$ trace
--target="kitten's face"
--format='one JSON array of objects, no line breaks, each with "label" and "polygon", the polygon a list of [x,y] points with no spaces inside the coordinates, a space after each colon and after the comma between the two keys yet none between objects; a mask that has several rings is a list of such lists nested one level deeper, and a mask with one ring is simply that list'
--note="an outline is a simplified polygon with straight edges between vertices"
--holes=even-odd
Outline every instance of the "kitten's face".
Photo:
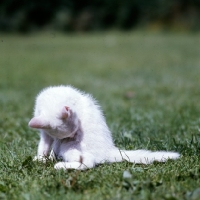
[{"label": "kitten's face", "polygon": [[41,129],[48,134],[59,139],[62,139],[71,136],[75,128],[76,128],[74,123],[73,122],[72,117],[72,113],[69,108],[70,107],[65,106],[58,114],[54,116],[55,115],[48,116],[48,117],[43,114],[38,115],[40,116],[34,117],[32,118],[29,123],[29,126],[33,128],[40,129]]}]

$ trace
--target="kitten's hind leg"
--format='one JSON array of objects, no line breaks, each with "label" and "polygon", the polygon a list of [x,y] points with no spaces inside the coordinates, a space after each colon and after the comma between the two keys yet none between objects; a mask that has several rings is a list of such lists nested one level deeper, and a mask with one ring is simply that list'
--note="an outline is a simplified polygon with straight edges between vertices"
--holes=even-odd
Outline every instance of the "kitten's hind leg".
[{"label": "kitten's hind leg", "polygon": [[78,161],[62,162],[58,162],[58,163],[54,165],[54,168],[58,170],[59,169],[75,169],[82,170],[90,168],[93,168],[95,166],[95,162],[93,158],[89,157],[86,157],[80,156],[80,160],[78,163]]},{"label": "kitten's hind leg", "polygon": [[58,163],[54,165],[54,168],[58,170],[61,169],[66,169],[64,170],[71,169],[83,170],[87,169],[92,168],[94,167],[94,163],[90,165],[87,165],[83,163],[77,162],[58,162]]},{"label": "kitten's hind leg", "polygon": [[82,167],[83,164],[79,162],[57,162],[59,163],[55,164],[54,168],[58,170],[61,169],[67,169],[65,170],[70,169],[77,169],[82,170],[80,169],[85,169],[83,165]]}]

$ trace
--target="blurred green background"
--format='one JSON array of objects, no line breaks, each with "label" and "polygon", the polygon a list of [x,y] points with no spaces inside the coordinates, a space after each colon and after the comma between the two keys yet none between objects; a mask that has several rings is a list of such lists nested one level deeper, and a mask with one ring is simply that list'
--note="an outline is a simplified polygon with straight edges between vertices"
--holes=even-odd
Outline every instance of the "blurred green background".
[{"label": "blurred green background", "polygon": [[13,32],[28,32],[40,29],[46,29],[68,31],[95,31],[111,29],[128,30],[136,28],[158,29],[191,30],[199,30],[200,26],[200,0],[118,0],[87,0],[83,1],[75,0],[32,0],[28,1],[24,0],[2,0],[0,3],[0,31]]}]

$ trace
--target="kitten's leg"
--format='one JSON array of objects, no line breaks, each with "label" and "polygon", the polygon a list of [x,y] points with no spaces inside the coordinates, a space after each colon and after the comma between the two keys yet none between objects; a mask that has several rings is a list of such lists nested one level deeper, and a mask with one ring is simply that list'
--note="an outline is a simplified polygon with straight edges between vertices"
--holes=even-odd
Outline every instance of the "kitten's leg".
[{"label": "kitten's leg", "polygon": [[[83,162],[79,162],[75,161],[71,162],[58,162],[58,163],[54,165],[54,168],[58,170],[61,169],[66,169],[64,170],[71,169],[75,169],[82,170],[92,168],[95,166],[95,163],[93,159],[83,159]],[[81,156],[80,159],[82,159]]]},{"label": "kitten's leg", "polygon": [[85,169],[94,167],[94,165],[89,166],[85,164],[78,162],[60,162],[56,164],[55,164],[54,168],[58,170],[61,169],[65,169],[65,170],[69,169],[73,169],[84,170]]},{"label": "kitten's leg", "polygon": [[95,165],[95,160],[94,156],[88,153],[86,153],[82,154],[79,150],[75,149],[65,152],[63,159],[66,162],[59,162],[53,167],[56,169],[75,169],[82,170],[94,167]]},{"label": "kitten's leg", "polygon": [[39,143],[38,148],[37,156],[35,156],[34,160],[43,161],[45,162],[46,160],[46,158],[50,150],[51,146],[53,142],[53,139],[48,135],[42,131],[41,131],[40,135],[40,139]]}]

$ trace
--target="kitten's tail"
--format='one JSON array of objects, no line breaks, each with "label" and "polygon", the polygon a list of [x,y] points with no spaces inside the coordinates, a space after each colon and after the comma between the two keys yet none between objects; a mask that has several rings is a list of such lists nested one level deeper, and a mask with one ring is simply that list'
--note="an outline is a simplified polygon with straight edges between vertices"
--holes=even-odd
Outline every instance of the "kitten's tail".
[{"label": "kitten's tail", "polygon": [[124,160],[127,160],[128,162],[137,163],[149,164],[153,162],[153,161],[164,162],[169,159],[173,159],[174,160],[179,158],[180,156],[180,154],[175,152],[171,152],[161,151],[154,152],[145,150],[132,150],[128,151],[124,150],[120,150],[116,148],[116,149],[110,151],[109,155],[108,156],[108,162],[120,162]]}]

